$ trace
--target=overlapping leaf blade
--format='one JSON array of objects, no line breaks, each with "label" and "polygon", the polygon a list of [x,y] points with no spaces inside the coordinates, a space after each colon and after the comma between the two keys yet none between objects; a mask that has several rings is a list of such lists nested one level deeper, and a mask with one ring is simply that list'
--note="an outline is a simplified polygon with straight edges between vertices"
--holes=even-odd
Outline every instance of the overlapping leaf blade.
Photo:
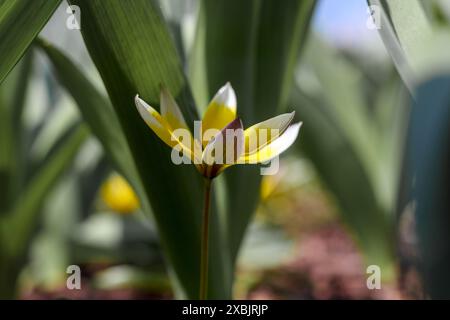
[{"label": "overlapping leaf blade", "polygon": [[[133,104],[133,98],[138,93],[145,100],[155,107],[159,105],[159,85],[164,84],[177,99],[189,124],[193,126],[193,120],[197,119],[196,112],[189,89],[184,77],[178,55],[156,1],[137,0],[132,2],[118,1],[78,0],[72,2],[80,7],[83,14],[82,31],[87,48],[101,75],[124,132],[147,196],[151,204],[163,246],[179,285],[187,297],[197,298],[198,292],[200,240],[200,228],[202,181],[193,166],[175,166],[170,159],[170,150],[145,126]],[[221,233],[217,228],[217,220],[213,218],[210,260],[211,268],[209,294],[209,298],[226,298],[230,296],[232,282],[224,280],[225,269],[230,265],[224,260],[221,239]]]},{"label": "overlapping leaf blade", "polygon": [[416,78],[415,69],[415,61],[417,52],[432,33],[432,28],[423,8],[422,3],[418,0],[368,0],[368,4],[376,8],[375,19],[379,13],[380,22],[379,20],[380,27],[379,31],[386,48],[391,56],[394,63],[407,88],[412,92],[414,87]]},{"label": "overlapping leaf blade", "polygon": [[415,200],[416,208],[416,227],[420,241],[419,248],[422,257],[421,261],[426,290],[432,299],[448,299],[450,295],[448,284],[450,280],[448,272],[450,264],[450,240],[448,231],[450,226],[449,211],[450,207],[448,195],[449,185],[449,157],[450,99],[448,93],[450,89],[450,75],[442,75],[434,78],[421,84],[417,90],[417,98],[412,108],[408,139],[408,175],[415,178],[411,197]]},{"label": "overlapping leaf blade", "polygon": [[7,243],[8,255],[15,257],[20,256],[23,252],[35,223],[37,214],[44,198],[47,193],[54,185],[57,180],[72,161],[82,144],[89,135],[89,132],[85,126],[81,124],[77,124],[75,128],[71,129],[69,133],[63,137],[59,147],[54,151],[44,165],[26,187],[20,200],[16,202],[10,213],[0,221],[2,228],[2,236],[8,239]]},{"label": "overlapping leaf blade", "polygon": [[51,45],[40,40],[38,44],[45,52],[54,66],[54,69],[61,83],[72,96],[76,102],[83,117],[89,125],[92,131],[99,139],[116,168],[120,172],[130,181],[141,196],[145,212],[151,212],[145,197],[141,181],[136,171],[136,168],[127,143],[118,119],[108,99],[101,94],[72,61],[59,50]]},{"label": "overlapping leaf blade", "polygon": [[61,2],[61,0],[36,0],[32,1],[22,0],[0,0],[0,7],[0,84],[23,55],[30,44],[40,31]]},{"label": "overlapping leaf blade", "polygon": [[[191,75],[196,93],[202,103],[214,95],[215,91],[226,82],[230,81],[237,93],[238,103],[238,113],[246,127],[275,115],[284,107],[292,82],[293,67],[306,36],[315,1],[290,1],[280,7],[279,2],[270,0],[256,1],[202,1],[196,41],[191,60]],[[236,258],[243,236],[259,198],[260,171],[257,167],[245,167],[235,166],[226,171],[226,205],[224,217],[232,259]]]},{"label": "overlapping leaf blade", "polygon": [[327,103],[319,99],[306,96],[300,90],[295,90],[291,100],[307,125],[303,128],[301,149],[312,161],[326,187],[335,195],[344,223],[350,227],[365,255],[367,264],[376,264],[383,267],[385,279],[392,279],[393,273],[393,249],[391,245],[393,230],[385,211],[379,205],[373,185],[362,162],[348,138],[346,132],[340,126],[339,122],[327,108]]}]

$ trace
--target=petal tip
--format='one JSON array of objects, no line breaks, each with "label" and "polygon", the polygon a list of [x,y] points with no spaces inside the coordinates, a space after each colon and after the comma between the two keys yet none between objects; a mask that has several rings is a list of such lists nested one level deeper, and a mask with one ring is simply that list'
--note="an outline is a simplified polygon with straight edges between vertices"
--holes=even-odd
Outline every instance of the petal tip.
[{"label": "petal tip", "polygon": [[303,123],[304,122],[299,122],[292,124],[287,128],[289,129],[294,133],[295,137],[297,137],[300,129]]},{"label": "petal tip", "polygon": [[290,118],[289,123],[291,123],[292,122],[294,118],[296,113],[295,110],[289,113]]},{"label": "petal tip", "polygon": [[144,110],[149,111],[151,107],[143,100],[140,98],[138,94],[136,94],[135,99],[135,104],[139,111],[140,110]]},{"label": "petal tip", "polygon": [[154,109],[143,100],[139,97],[138,93],[135,97],[135,104],[138,111],[140,115],[147,123],[152,122],[153,122],[152,118],[152,114],[154,110]]},{"label": "petal tip", "polygon": [[236,103],[237,105],[235,92],[230,83],[231,82],[227,82],[225,85],[220,88],[216,95],[214,99],[218,104],[222,104],[230,108],[236,108]]}]

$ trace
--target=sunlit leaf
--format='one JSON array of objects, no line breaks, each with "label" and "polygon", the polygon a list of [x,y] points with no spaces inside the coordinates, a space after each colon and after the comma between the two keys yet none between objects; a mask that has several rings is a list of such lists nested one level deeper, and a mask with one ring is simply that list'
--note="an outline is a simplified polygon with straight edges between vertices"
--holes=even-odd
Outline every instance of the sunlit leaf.
[{"label": "sunlit leaf", "polygon": [[368,0],[368,4],[375,8],[374,17],[377,18],[379,13],[380,22],[378,21],[380,27],[379,32],[384,43],[403,81],[412,93],[416,78],[415,69],[415,56],[432,33],[432,28],[424,10],[422,3],[418,0]]},{"label": "sunlit leaf", "polygon": [[[114,165],[134,186],[140,195],[143,195],[142,183],[137,173],[133,159],[118,119],[107,97],[103,96],[85,76],[73,62],[58,49],[40,40],[38,43],[48,56],[61,83],[76,102],[83,117],[89,125],[92,131],[98,138],[111,158]],[[143,203],[146,211],[150,212],[149,206],[144,196]]]},{"label": "sunlit leaf", "polygon": [[[289,1],[281,6],[278,1],[269,0],[259,1],[219,0],[221,1],[202,1],[195,44],[191,57],[190,73],[196,98],[203,104],[228,80],[233,86],[237,95],[238,113],[246,127],[276,115],[284,106],[292,84],[293,66],[297,60],[301,48],[305,40],[315,1]],[[258,166],[234,166],[225,173],[225,182],[226,198],[224,223],[226,223],[232,259],[236,258],[245,231],[259,199],[260,172]]]},{"label": "sunlit leaf", "polygon": [[[173,271],[178,289],[182,290],[187,297],[198,298],[200,247],[200,224],[202,204],[202,180],[193,166],[177,166],[172,163],[170,156],[170,148],[162,144],[141,119],[134,105],[134,96],[138,94],[157,109],[159,105],[159,90],[161,84],[165,85],[176,99],[189,125],[193,127],[193,120],[199,119],[195,109],[176,49],[156,1],[137,0],[130,2],[115,0],[106,2],[96,0],[92,1],[79,0],[71,2],[80,6],[84,18],[81,30],[88,50],[101,75],[124,132],[139,174],[143,182],[144,188],[153,210],[163,248]],[[221,232],[216,229],[217,218],[213,215],[211,238],[209,298],[228,298],[231,293],[231,282],[224,278],[229,264],[224,258],[222,247]]]},{"label": "sunlit leaf", "polygon": [[32,1],[22,0],[0,0],[0,84],[6,76],[23,55],[28,47],[41,30],[62,0],[36,0]]}]

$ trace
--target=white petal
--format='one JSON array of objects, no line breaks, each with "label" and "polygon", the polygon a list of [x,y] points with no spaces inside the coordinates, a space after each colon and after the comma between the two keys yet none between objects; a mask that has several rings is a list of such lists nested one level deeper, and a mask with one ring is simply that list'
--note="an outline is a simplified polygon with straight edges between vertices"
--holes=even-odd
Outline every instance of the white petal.
[{"label": "white petal", "polygon": [[251,163],[259,163],[266,162],[278,156],[283,152],[289,148],[295,141],[299,133],[300,128],[302,124],[301,122],[292,125],[287,128],[283,134],[266,146],[257,152],[252,154],[241,157],[240,162]]},{"label": "white petal", "polygon": [[172,132],[168,127],[168,126],[157,111],[145,102],[144,100],[140,99],[137,94],[135,97],[135,103],[139,113],[146,123],[155,134],[164,142],[172,148],[180,142],[175,139],[173,139]]},{"label": "white petal", "polygon": [[[295,115],[295,111],[279,115],[264,121],[256,124],[250,127],[245,130],[246,148],[246,154],[249,155],[259,150],[273,141],[283,134],[284,132],[289,126],[293,119]],[[267,130],[266,133],[262,131]]]},{"label": "white petal", "polygon": [[[210,129],[214,129],[221,130],[236,118],[236,112],[237,108],[236,103],[236,97],[235,93],[229,82],[219,89],[219,90],[209,104],[203,116],[202,123],[202,133],[206,132]],[[207,146],[208,140],[202,139],[203,146]]]},{"label": "white petal", "polygon": [[183,128],[187,127],[185,120],[181,111],[177,103],[168,90],[164,87],[162,87],[160,97],[161,111],[161,115],[169,124],[172,128],[174,130],[179,128]]},{"label": "white petal", "polygon": [[155,116],[155,112],[157,115],[157,111],[145,102],[144,100],[140,99],[138,93],[135,97],[135,104],[139,113],[143,119],[151,128],[156,127],[163,128],[162,124],[158,120]]},{"label": "white petal", "polygon": [[214,102],[221,106],[225,106],[233,110],[236,110],[237,102],[236,96],[234,90],[229,82],[227,82],[224,86],[220,88],[214,97],[211,102]]}]

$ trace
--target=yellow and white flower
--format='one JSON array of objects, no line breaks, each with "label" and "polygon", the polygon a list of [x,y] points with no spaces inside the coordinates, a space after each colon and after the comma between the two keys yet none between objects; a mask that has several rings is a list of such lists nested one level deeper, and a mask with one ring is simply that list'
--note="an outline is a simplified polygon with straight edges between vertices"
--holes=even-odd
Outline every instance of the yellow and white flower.
[{"label": "yellow and white flower", "polygon": [[127,214],[135,212],[139,207],[139,202],[138,198],[133,189],[127,181],[121,176],[117,174],[113,174],[102,184],[101,189],[101,197],[104,203],[110,208],[114,211],[123,214]]},{"label": "yellow and white flower", "polygon": [[175,153],[180,152],[195,164],[200,173],[204,176],[211,179],[215,177],[228,167],[235,164],[264,163],[269,161],[279,155],[293,144],[298,135],[301,123],[290,124],[294,117],[295,112],[282,114],[254,125],[244,130],[241,119],[237,115],[237,105],[235,92],[228,82],[217,93],[208,106],[201,122],[199,135],[192,135],[176,102],[167,89],[162,88],[160,100],[161,114],[136,95],[135,104],[142,118],[157,136],[170,147],[174,148]]}]

